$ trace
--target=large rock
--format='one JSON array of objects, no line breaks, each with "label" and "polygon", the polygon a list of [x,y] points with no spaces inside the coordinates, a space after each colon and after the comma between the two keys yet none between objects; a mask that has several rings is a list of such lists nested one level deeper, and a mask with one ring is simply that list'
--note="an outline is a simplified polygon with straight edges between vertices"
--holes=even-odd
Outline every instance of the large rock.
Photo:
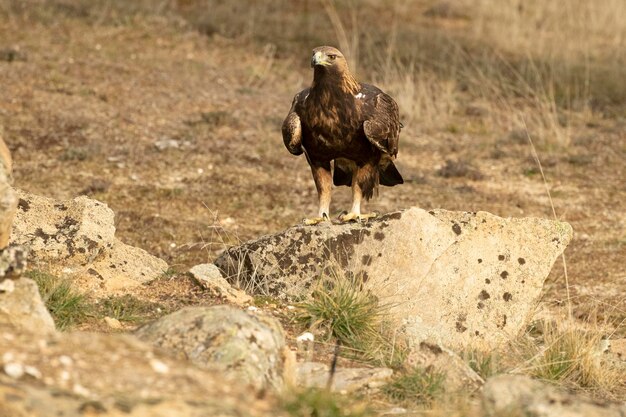
[{"label": "large rock", "polygon": [[4,282],[3,289],[0,289],[0,326],[12,326],[18,329],[39,334],[45,334],[55,331],[55,324],[50,314],[41,299],[36,283],[29,279],[22,278],[15,280],[9,280]]},{"label": "large rock", "polygon": [[241,290],[233,287],[224,279],[220,270],[213,264],[200,264],[191,268],[189,272],[203,288],[207,289],[215,296],[224,299],[230,303],[242,306],[250,303],[253,301],[252,297]]},{"label": "large rock", "polygon": [[531,417],[622,417],[626,416],[626,405],[594,401],[588,399],[581,395],[576,395],[562,391],[555,387],[522,375],[501,375],[489,379],[483,389],[483,406],[486,417],[497,417],[505,415],[516,415]]},{"label": "large rock", "polygon": [[[389,380],[393,374],[393,370],[388,368],[348,368],[338,367],[334,373],[330,389],[337,392],[348,393],[363,390],[374,390],[385,384]],[[330,368],[327,364],[315,362],[303,362],[297,364],[296,371],[296,382],[298,386],[313,388],[326,388],[328,385]]]},{"label": "large rock", "polygon": [[108,417],[163,417],[248,416],[253,417],[283,415],[277,408],[270,394],[261,395],[246,384],[229,382],[222,373],[199,369],[185,361],[180,361],[155,351],[152,347],[131,336],[89,333],[60,333],[44,336],[12,331],[0,326],[0,416],[22,417],[47,416],[81,417],[94,415]]},{"label": "large rock", "polygon": [[569,224],[536,218],[504,219],[485,212],[472,213],[437,210],[427,212],[417,207],[384,215],[364,224],[296,226],[274,235],[269,235],[226,251],[215,262],[230,282],[241,288],[260,289],[282,299],[297,300],[311,294],[321,274],[330,267],[340,270],[349,278],[358,278],[384,302],[391,305],[391,315],[405,324],[410,339],[415,341],[434,340],[453,349],[469,345],[485,348],[494,348],[506,342],[523,328],[539,297],[543,284],[555,260],[571,240],[572,230]]},{"label": "large rock", "polygon": [[162,275],[169,268],[165,262],[138,248],[127,245],[115,238],[114,213],[106,204],[82,196],[69,201],[62,202],[40,196],[19,192],[19,201],[17,214],[13,227],[13,242],[24,246],[30,250],[29,261],[39,268],[49,270],[54,273],[67,274],[79,278],[88,289],[96,291],[103,290],[110,292],[119,291],[148,282]]},{"label": "large rock", "polygon": [[471,369],[467,363],[456,354],[447,348],[431,343],[425,341],[416,346],[412,346],[407,358],[407,364],[412,367],[418,367],[424,369],[431,369],[436,371],[445,375],[446,379],[446,383],[445,387],[447,392],[461,392],[470,393],[478,390],[483,386],[484,381],[475,371]]},{"label": "large rock", "polygon": [[12,223],[15,216],[18,200],[15,191],[11,188],[12,176],[12,161],[10,153],[2,137],[0,135],[0,249],[5,248],[9,241]]},{"label": "large rock", "polygon": [[24,271],[27,264],[26,260],[27,254],[23,248],[19,246],[11,246],[0,250],[0,288],[3,282],[8,279],[14,279],[19,278]]},{"label": "large rock", "polygon": [[262,315],[252,315],[229,306],[217,306],[213,307],[187,307],[140,328],[136,333],[139,338],[189,360],[200,367],[219,370],[245,383],[249,383],[258,388],[268,388],[281,389],[283,385],[283,375],[285,368],[285,343],[282,328],[275,319]]}]

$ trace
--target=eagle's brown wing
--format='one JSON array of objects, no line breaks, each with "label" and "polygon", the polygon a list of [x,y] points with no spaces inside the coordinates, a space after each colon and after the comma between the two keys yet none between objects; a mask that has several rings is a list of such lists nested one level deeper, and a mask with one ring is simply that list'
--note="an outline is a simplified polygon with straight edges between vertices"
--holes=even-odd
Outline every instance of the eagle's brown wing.
[{"label": "eagle's brown wing", "polygon": [[302,142],[302,127],[299,115],[298,115],[297,111],[301,103],[309,92],[304,90],[294,96],[291,108],[282,125],[282,134],[284,143],[289,152],[295,155],[299,155],[303,153]]},{"label": "eagle's brown wing", "polygon": [[365,114],[365,119],[363,126],[365,134],[368,140],[381,151],[392,156],[396,156],[398,151],[398,145],[400,130],[402,125],[399,118],[399,109],[397,104],[390,96],[379,90],[377,95],[370,102],[372,106],[368,106],[369,114]]}]

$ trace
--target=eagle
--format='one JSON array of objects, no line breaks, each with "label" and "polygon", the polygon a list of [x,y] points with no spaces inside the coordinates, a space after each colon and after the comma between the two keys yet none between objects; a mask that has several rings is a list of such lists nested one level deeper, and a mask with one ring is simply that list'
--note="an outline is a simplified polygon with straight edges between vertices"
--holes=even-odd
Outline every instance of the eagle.
[{"label": "eagle", "polygon": [[288,114],[282,125],[282,133],[284,144],[291,154],[298,155],[304,153],[309,164],[318,194],[319,204],[318,217],[304,220],[305,224],[311,225],[330,220],[329,214],[332,184],[339,186],[352,186],[352,206],[350,212],[342,214],[339,218],[342,222],[360,221],[375,217],[376,213],[361,213],[361,201],[370,199],[379,185],[392,186],[404,183],[403,179],[393,162],[397,155],[401,125],[398,105],[391,97],[375,86],[358,82],[350,71],[345,57],[338,49],[328,46],[314,48],[311,60],[313,79],[311,86],[296,94]]}]

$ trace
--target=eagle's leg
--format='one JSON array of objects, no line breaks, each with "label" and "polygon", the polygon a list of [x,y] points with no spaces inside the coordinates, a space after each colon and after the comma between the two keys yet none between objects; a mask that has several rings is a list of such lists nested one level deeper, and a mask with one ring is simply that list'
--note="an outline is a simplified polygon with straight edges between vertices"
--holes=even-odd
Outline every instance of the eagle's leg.
[{"label": "eagle's leg", "polygon": [[353,169],[352,184],[352,196],[353,200],[352,207],[349,213],[341,215],[340,218],[341,222],[360,221],[376,217],[376,213],[361,213],[361,203],[363,199],[363,180],[359,177],[363,177],[363,170],[359,168]]},{"label": "eagle's leg", "polygon": [[318,217],[310,219],[304,219],[304,224],[309,225],[313,225],[330,220],[329,214],[330,210],[332,179],[330,164],[330,162],[319,164],[311,164],[312,173],[318,194],[319,204]]}]

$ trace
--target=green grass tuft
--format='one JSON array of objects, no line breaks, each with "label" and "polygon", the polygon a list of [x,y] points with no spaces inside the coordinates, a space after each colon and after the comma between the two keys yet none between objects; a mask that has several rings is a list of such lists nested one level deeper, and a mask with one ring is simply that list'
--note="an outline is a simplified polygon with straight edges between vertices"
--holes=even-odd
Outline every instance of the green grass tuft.
[{"label": "green grass tuft", "polygon": [[414,368],[408,372],[398,376],[382,387],[381,392],[393,401],[408,405],[430,406],[434,401],[444,393],[445,374],[429,369]]},{"label": "green grass tuft", "polygon": [[314,388],[300,390],[290,394],[283,400],[282,407],[290,417],[366,417],[374,415],[365,405],[358,403],[351,403],[346,398],[328,391]]},{"label": "green grass tuft", "polygon": [[371,336],[376,333],[376,326],[380,319],[382,312],[377,300],[373,295],[367,292],[362,292],[354,288],[353,284],[346,280],[342,282],[338,280],[331,284],[332,288],[324,288],[314,291],[312,300],[299,304],[303,314],[298,318],[313,328],[323,328],[329,336],[337,339],[344,345],[351,346],[360,341]]},{"label": "green grass tuft", "polygon": [[339,276],[332,276],[322,280],[320,285],[313,293],[311,299],[299,304],[296,319],[314,331],[320,331],[330,339],[338,340],[344,348],[341,354],[389,366],[397,366],[403,361],[405,350],[394,336],[390,335],[389,324],[385,320],[385,314],[388,306],[380,304],[379,300],[370,291],[362,290],[358,282]]},{"label": "green grass tuft", "polygon": [[463,353],[462,356],[470,367],[474,371],[485,380],[490,377],[502,372],[502,367],[498,356],[493,352],[485,352],[478,350],[473,350]]},{"label": "green grass tuft", "polygon": [[54,319],[56,326],[59,330],[65,330],[81,322],[87,317],[90,312],[90,306],[86,301],[85,296],[73,288],[69,280],[60,278],[40,271],[28,271],[25,276],[34,280],[37,284],[43,301]]},{"label": "green grass tuft", "polygon": [[124,295],[122,296],[112,296],[102,300],[98,304],[95,308],[95,312],[98,317],[111,317],[124,322],[130,322],[135,323],[145,321],[149,319],[155,318],[165,313],[165,308],[159,304],[140,300],[130,295]]}]

